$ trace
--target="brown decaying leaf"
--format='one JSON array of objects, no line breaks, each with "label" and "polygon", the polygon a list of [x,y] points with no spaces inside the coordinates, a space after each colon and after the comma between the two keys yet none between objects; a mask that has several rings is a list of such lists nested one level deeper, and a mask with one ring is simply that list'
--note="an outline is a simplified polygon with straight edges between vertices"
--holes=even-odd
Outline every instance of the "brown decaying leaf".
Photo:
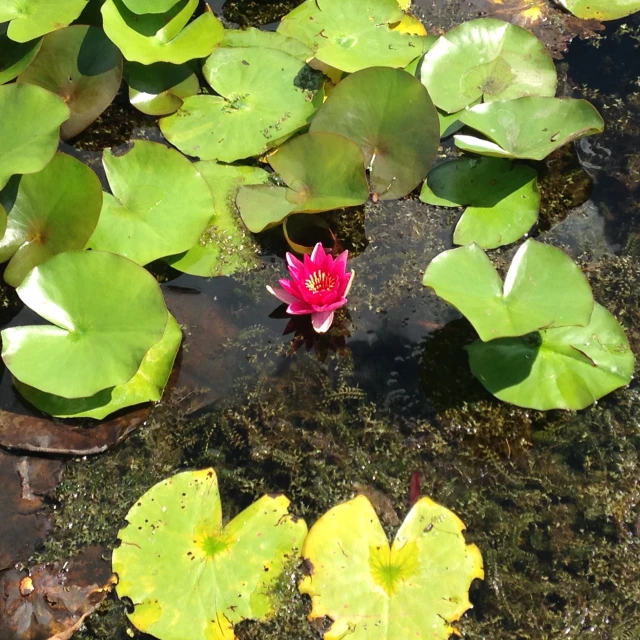
[{"label": "brown decaying leaf", "polygon": [[6,449],[61,455],[73,455],[77,456],[101,453],[123,441],[128,435],[144,423],[150,414],[151,407],[146,406],[94,426],[88,427],[73,426],[67,423],[55,422],[50,419],[18,414],[0,409],[0,446]]},{"label": "brown decaying leaf", "polygon": [[14,640],[69,640],[88,616],[95,612],[116,584],[116,578],[111,572],[110,561],[103,558],[104,550],[98,547],[90,547],[68,562],[58,562],[35,566],[29,572],[14,570],[5,572],[0,579],[0,638],[10,638]]},{"label": "brown decaying leaf", "polygon": [[54,460],[9,455],[0,451],[0,522],[0,570],[8,568],[18,561],[25,560],[45,538],[50,528],[49,519],[39,511],[44,505],[44,497],[52,494],[61,477],[62,463]]}]

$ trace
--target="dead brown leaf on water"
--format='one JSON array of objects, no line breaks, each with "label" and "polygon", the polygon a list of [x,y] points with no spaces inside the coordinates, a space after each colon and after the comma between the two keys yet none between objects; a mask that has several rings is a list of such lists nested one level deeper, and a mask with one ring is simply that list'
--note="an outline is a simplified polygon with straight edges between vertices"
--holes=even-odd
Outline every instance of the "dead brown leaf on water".
[{"label": "dead brown leaf on water", "polygon": [[150,414],[151,407],[147,406],[93,426],[80,426],[53,420],[48,418],[26,415],[0,410],[0,446],[6,449],[58,455],[71,455],[80,456],[101,453],[123,441],[128,435],[144,423]]},{"label": "dead brown leaf on water", "polygon": [[0,452],[0,515],[0,570],[8,568],[18,561],[27,560],[30,555],[45,538],[50,529],[49,518],[41,512],[45,497],[52,495],[61,478],[62,463],[58,461],[31,457],[15,456]]},{"label": "dead brown leaf on water", "polygon": [[82,625],[85,619],[97,610],[116,584],[115,576],[111,572],[109,559],[104,559],[104,549],[92,546],[70,561],[38,565],[27,572],[14,570],[5,572],[0,580],[0,638],[10,638],[14,640],[69,640]]}]

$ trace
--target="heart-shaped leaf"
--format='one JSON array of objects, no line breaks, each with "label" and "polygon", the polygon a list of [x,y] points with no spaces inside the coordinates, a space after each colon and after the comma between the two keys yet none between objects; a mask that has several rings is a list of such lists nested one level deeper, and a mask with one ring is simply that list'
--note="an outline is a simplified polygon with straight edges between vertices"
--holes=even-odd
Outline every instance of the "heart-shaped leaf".
[{"label": "heart-shaped leaf", "polygon": [[206,57],[223,38],[224,29],[220,21],[208,9],[194,20],[189,22],[198,5],[198,0],[181,0],[165,13],[139,15],[129,10],[122,0],[105,0],[101,10],[106,34],[117,46],[127,60],[149,65],[158,62],[168,62],[180,65],[192,59]]},{"label": "heart-shaped leaf", "polygon": [[166,13],[176,5],[181,0],[123,0],[123,2],[129,10],[137,14],[147,14]]},{"label": "heart-shaped leaf", "polygon": [[330,618],[331,628],[323,634],[326,640],[336,640],[348,637],[353,640],[446,640],[456,630],[449,626],[471,607],[468,592],[472,580],[484,577],[482,558],[476,545],[466,545],[462,532],[465,526],[455,514],[427,498],[421,498],[415,504],[400,528],[391,547],[373,507],[367,498],[361,495],[332,509],[318,520],[311,529],[303,547],[303,556],[311,568],[311,574],[298,585],[301,592],[312,597],[311,619]]},{"label": "heart-shaped leaf", "polygon": [[503,285],[500,276],[485,253],[475,244],[443,252],[432,261],[425,272],[423,284],[432,287],[438,295],[457,308],[474,327],[483,341],[510,336],[520,336],[540,329],[573,325],[586,326],[591,318],[594,302],[589,283],[576,264],[562,250],[529,239],[516,252]]},{"label": "heart-shaped leaf", "polygon": [[103,162],[112,194],[105,193],[102,211],[96,228],[88,243],[89,248],[118,253],[142,265],[162,257],[188,250],[196,243],[214,213],[213,197],[207,183],[194,166],[180,153],[161,144],[147,141],[136,141],[130,151],[123,155],[115,155],[107,149],[103,155]]},{"label": "heart-shaped leaf", "polygon": [[19,42],[26,42],[44,35],[48,33],[65,27],[78,18],[89,0],[2,0],[0,7],[0,23],[10,21],[7,34],[13,40]]},{"label": "heart-shaped leaf", "polygon": [[313,58],[313,52],[309,47],[299,40],[295,38],[285,36],[278,32],[264,31],[250,26],[249,28],[240,30],[236,29],[230,29],[225,31],[224,38],[220,45],[222,47],[260,47],[279,50],[292,56],[304,62]]},{"label": "heart-shaped leaf", "polygon": [[131,62],[127,64],[126,77],[129,88],[129,98],[132,105],[145,114],[157,116],[167,115],[175,112],[181,107],[185,98],[196,95],[200,88],[198,79],[196,74],[189,64],[177,65],[161,62],[149,66]]},{"label": "heart-shaped leaf", "polygon": [[585,136],[601,133],[604,129],[604,121],[594,106],[585,100],[553,98],[549,97],[528,97],[509,101],[480,104],[460,114],[460,121],[487,136],[491,142],[464,135],[455,135],[455,143],[461,149],[485,155],[541,160],[557,149],[569,142]]},{"label": "heart-shaped leaf", "polygon": [[94,230],[98,221],[102,204],[102,187],[95,173],[88,167],[69,155],[57,153],[49,164],[40,172],[23,176],[15,185],[11,184],[0,194],[0,200],[8,215],[8,223],[6,232],[0,241],[0,263],[11,259],[4,272],[4,280],[16,288],[33,267],[44,262],[54,255],[67,251],[83,249]]},{"label": "heart-shaped leaf", "polygon": [[601,305],[596,304],[589,324],[585,327],[567,327],[546,330],[516,338],[504,338],[487,342],[477,341],[468,347],[471,370],[488,391],[503,401],[536,410],[564,409],[578,410],[586,407],[610,392],[629,383],[634,371],[634,357],[623,329],[612,315]]},{"label": "heart-shaped leaf", "polygon": [[202,95],[187,98],[178,113],[162,119],[159,124],[165,137],[183,153],[203,159],[230,162],[261,154],[304,126],[323,100],[322,75],[309,67],[303,62],[281,51],[259,47],[222,47],[216,49],[207,60],[203,71],[208,82],[220,96]]},{"label": "heart-shaped leaf", "polygon": [[533,168],[523,164],[516,164],[508,160],[493,158],[462,158],[440,164],[431,171],[419,197],[423,202],[439,206],[468,206],[457,224],[454,234],[454,243],[461,245],[475,243],[484,248],[494,248],[514,242],[527,233],[537,220],[540,201],[540,196],[537,186],[537,173]]},{"label": "heart-shaped leaf", "polygon": [[70,418],[88,418],[101,419],[121,409],[150,401],[157,401],[161,398],[182,339],[181,329],[174,317],[169,314],[168,320],[163,337],[146,353],[136,374],[125,384],[103,390],[88,398],[69,399],[47,393],[24,384],[14,379],[14,384],[21,395],[36,408],[55,417]]},{"label": "heart-shaped leaf", "polygon": [[373,192],[383,199],[399,198],[409,193],[423,180],[435,158],[439,142],[439,122],[437,113],[425,88],[416,78],[403,70],[380,67],[374,67],[354,73],[338,84],[315,116],[311,124],[311,132],[331,132],[340,134],[352,140],[361,147],[365,155],[365,165],[370,168],[370,179]]},{"label": "heart-shaped leaf", "polygon": [[529,96],[555,96],[557,79],[555,65],[544,44],[526,29],[498,19],[482,18],[464,23],[450,30],[427,52],[421,66],[421,78],[436,106],[448,113],[454,113],[481,99],[485,102],[504,101]]},{"label": "heart-shaped leaf", "polygon": [[281,576],[285,565],[296,560],[307,532],[306,522],[289,514],[289,501],[283,496],[263,496],[223,527],[220,499],[216,474],[212,468],[178,474],[154,486],[136,502],[127,515],[128,526],[118,533],[122,543],[113,553],[113,570],[119,575],[118,596],[132,599],[136,606],[128,617],[137,628],[162,640],[184,640],[186,628],[190,640],[234,640],[233,626],[245,619],[263,620],[273,613],[275,603],[269,589]]},{"label": "heart-shaped leaf", "polygon": [[4,187],[12,175],[34,173],[42,170],[55,154],[58,145],[60,125],[70,116],[70,110],[61,99],[50,92],[36,86],[23,84],[0,85],[0,141],[0,190]]},{"label": "heart-shaped leaf", "polygon": [[269,173],[257,167],[225,165],[210,161],[201,161],[195,165],[209,186],[213,195],[215,213],[197,243],[185,253],[167,258],[167,262],[176,269],[194,275],[205,277],[213,277],[247,271],[257,266],[257,246],[246,230],[234,208],[235,199],[240,185],[264,184],[269,178]]},{"label": "heart-shaped leaf", "polygon": [[44,37],[40,51],[33,62],[18,78],[18,82],[40,86],[61,97],[71,110],[71,116],[61,127],[60,134],[63,139],[74,137],[92,123],[109,105],[117,94],[122,78],[123,61],[119,50],[105,35],[101,28],[76,25],[51,33]]},{"label": "heart-shaped leaf", "polygon": [[59,254],[32,270],[16,291],[25,304],[52,324],[13,327],[2,330],[2,359],[13,376],[23,383],[49,393],[67,398],[85,398],[107,388],[126,383],[134,376],[148,350],[161,339],[166,327],[168,314],[160,288],[151,274],[131,261],[115,254],[95,251],[76,251]]},{"label": "heart-shaped leaf", "polygon": [[40,48],[42,40],[39,38],[22,43],[15,42],[8,37],[7,32],[7,22],[0,25],[0,85],[12,80],[16,77],[29,66],[37,54]]},{"label": "heart-shaped leaf", "polygon": [[405,15],[395,0],[308,0],[283,18],[278,28],[279,33],[302,41],[314,51],[317,59],[326,64],[347,72],[353,72],[373,66],[404,67],[424,52],[424,36],[410,34],[394,28],[403,21]]},{"label": "heart-shaped leaf", "polygon": [[[295,137],[280,147],[268,157],[269,162],[289,188],[270,185],[242,186],[238,193],[237,203],[243,220],[251,232],[256,233],[281,222],[289,213],[298,212],[313,213],[362,204],[368,199],[368,188],[364,167],[364,156],[358,145],[342,135],[332,133],[316,132]],[[284,213],[283,217],[277,218],[278,212]],[[270,199],[275,199],[270,207]]]},{"label": "heart-shaped leaf", "polygon": [[640,0],[555,0],[555,2],[570,11],[578,17],[583,19],[606,20],[614,20],[626,17],[636,12],[640,11]]}]

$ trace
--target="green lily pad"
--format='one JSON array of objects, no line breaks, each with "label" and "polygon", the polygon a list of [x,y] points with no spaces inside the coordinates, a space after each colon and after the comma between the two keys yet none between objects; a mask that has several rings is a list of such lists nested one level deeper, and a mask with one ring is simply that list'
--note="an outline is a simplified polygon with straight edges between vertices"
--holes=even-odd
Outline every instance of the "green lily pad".
[{"label": "green lily pad", "polygon": [[472,606],[468,597],[468,591],[473,579],[484,579],[482,556],[474,544],[466,545],[462,532],[465,526],[455,514],[425,497],[417,501],[401,526],[391,547],[372,505],[366,497],[361,495],[335,507],[319,519],[311,529],[303,547],[303,555],[313,572],[300,582],[299,591],[312,597],[311,621],[328,617],[333,623],[323,638],[334,640],[347,637],[351,640],[447,640],[456,630],[449,625]]},{"label": "green lily pad", "polygon": [[311,256],[316,245],[319,242],[326,248],[332,249],[336,243],[336,237],[326,221],[321,216],[311,216],[303,214],[292,214],[285,219],[283,223],[283,233],[288,245],[294,252]]},{"label": "green lily pad", "polygon": [[79,17],[89,0],[2,0],[0,7],[0,23],[10,21],[7,33],[10,39],[19,42],[27,42],[51,32],[65,27]]},{"label": "green lily pad", "polygon": [[484,343],[477,341],[468,347],[471,370],[489,392],[502,400],[520,406],[539,410],[562,409],[578,410],[587,407],[608,393],[630,383],[634,370],[634,357],[623,329],[612,315],[601,305],[596,304],[589,324],[585,327],[566,327],[546,330],[516,338],[505,338]]},{"label": "green lily pad", "polygon": [[487,255],[475,244],[443,252],[430,263],[425,273],[423,284],[433,288],[439,296],[457,308],[474,327],[483,341],[502,337],[519,336],[541,329],[577,325],[584,327],[588,324],[593,310],[594,302],[589,283],[576,264],[562,250],[529,239],[516,252],[503,285],[500,277]]},{"label": "green lily pad", "polygon": [[296,211],[296,205],[287,199],[288,188],[271,184],[241,187],[238,192],[236,203],[242,219],[247,228],[253,233],[257,233],[283,223],[287,216]]},{"label": "green lily pad", "polygon": [[267,182],[269,175],[265,170],[256,167],[224,165],[209,161],[201,161],[195,165],[209,186],[213,195],[215,213],[197,243],[185,253],[164,259],[175,269],[194,275],[205,277],[212,277],[248,271],[258,265],[257,252],[258,248],[254,240],[250,237],[235,210],[234,204],[237,193],[241,185],[261,184]]},{"label": "green lily pad", "polygon": [[162,62],[151,65],[142,65],[138,63],[128,63],[126,70],[126,79],[129,86],[129,98],[132,105],[145,114],[156,116],[168,115],[178,110],[182,105],[185,98],[196,95],[200,88],[197,76],[189,64],[178,65]]},{"label": "green lily pad", "polygon": [[135,14],[149,14],[166,13],[176,5],[181,0],[123,0],[126,7]]},{"label": "green lily pad", "polygon": [[234,640],[233,626],[246,619],[264,620],[272,614],[276,604],[271,590],[287,564],[296,561],[307,532],[306,522],[289,514],[289,500],[283,496],[263,496],[223,527],[221,505],[216,474],[212,468],[178,474],[154,486],[137,501],[127,515],[128,526],[118,533],[122,543],[113,553],[113,570],[119,575],[118,596],[132,599],[136,607],[128,616],[137,629],[163,640],[184,640],[187,628],[190,640]]},{"label": "green lily pad", "polygon": [[299,60],[281,51],[259,47],[222,47],[216,49],[207,60],[203,70],[206,79],[220,96],[200,95],[187,98],[178,113],[160,120],[160,127],[165,137],[183,153],[203,159],[230,162],[264,153],[307,124],[309,119],[323,100],[322,75]]},{"label": "green lily pad", "polygon": [[542,97],[528,97],[510,101],[481,104],[471,108],[460,115],[460,121],[487,136],[490,142],[472,136],[460,135],[455,136],[455,145],[464,150],[486,155],[541,160],[557,149],[571,141],[587,136],[601,133],[604,129],[604,121],[594,106],[585,100]]},{"label": "green lily pad", "polygon": [[428,46],[424,44],[425,36],[407,33],[394,29],[406,17],[396,0],[308,0],[283,18],[278,28],[278,33],[301,40],[314,51],[317,59],[326,64],[347,72],[355,72],[372,66],[405,67],[413,60],[421,55]]},{"label": "green lily pad", "polygon": [[578,17],[583,19],[606,20],[614,20],[626,17],[636,12],[640,11],[640,0],[555,0],[557,4],[564,7]]},{"label": "green lily pad", "polygon": [[86,398],[101,390],[126,383],[134,376],[148,350],[161,339],[167,324],[168,312],[159,286],[151,274],[131,261],[111,253],[92,251],[75,251],[59,254],[33,269],[16,291],[25,304],[52,324],[13,327],[2,330],[2,359],[14,377],[23,383],[49,393],[67,398]]},{"label": "green lily pad", "polygon": [[439,122],[437,113],[427,91],[419,81],[404,70],[377,67],[362,70],[349,76],[335,87],[312,121],[310,132],[326,131],[340,134],[352,140],[361,147],[365,155],[365,164],[370,168],[370,179],[372,190],[381,199],[391,199],[403,197],[410,192],[423,180],[435,158],[439,143]]},{"label": "green lily pad", "polygon": [[243,30],[233,29],[226,30],[223,40],[220,45],[222,47],[260,47],[282,51],[303,62],[313,58],[313,52],[309,47],[299,40],[295,38],[285,36],[277,32],[265,31],[252,27]]},{"label": "green lily pad", "polygon": [[133,61],[148,65],[158,62],[169,62],[175,64],[181,64],[195,58],[205,58],[223,38],[224,29],[220,21],[208,9],[194,20],[189,22],[198,5],[198,0],[180,0],[167,13],[138,15],[127,8],[122,0],[105,0],[101,10],[106,34],[117,46],[128,61]]},{"label": "green lily pad", "polygon": [[485,102],[504,101],[529,96],[555,96],[557,77],[554,63],[544,44],[526,29],[498,19],[482,18],[464,23],[450,30],[427,52],[421,67],[421,78],[436,106],[448,113],[457,112],[481,99]]},{"label": "green lily pad", "polygon": [[7,34],[7,22],[0,25],[0,84],[3,84],[14,79],[29,66],[39,51],[42,41],[40,38],[21,43],[16,42],[10,39]]},{"label": "green lily pad", "polygon": [[54,255],[67,251],[83,249],[97,224],[102,204],[102,187],[96,175],[90,168],[71,156],[58,152],[48,165],[40,172],[23,176],[14,189],[10,187],[0,193],[0,200],[8,214],[7,230],[0,241],[0,262],[10,261],[5,269],[4,278],[9,285],[17,287],[32,268],[46,261]]},{"label": "green lily pad", "polygon": [[105,150],[102,159],[113,196],[105,192],[102,211],[96,228],[86,247],[120,254],[142,265],[162,257],[188,250],[196,243],[214,213],[214,205],[211,192],[206,182],[194,166],[180,153],[161,144],[147,141],[136,141],[126,154],[116,156],[109,150]]},{"label": "green lily pad", "polygon": [[342,135],[320,132],[314,132],[295,137],[280,147],[268,157],[269,163],[289,187],[285,188],[271,185],[241,186],[236,201],[243,220],[250,231],[256,233],[281,222],[290,213],[296,212],[313,213],[362,204],[368,199],[368,188],[364,167],[364,156],[358,145]]},{"label": "green lily pad", "polygon": [[103,390],[88,398],[69,399],[46,393],[15,380],[14,385],[19,392],[27,401],[40,410],[52,416],[66,418],[87,418],[102,419],[111,414],[124,408],[147,402],[160,400],[174,363],[182,338],[181,329],[174,317],[169,314],[165,331],[161,340],[151,347],[144,357],[136,374],[125,384]]},{"label": "green lily pad", "polygon": [[122,57],[118,49],[105,35],[101,28],[77,25],[51,33],[44,37],[40,51],[30,66],[18,76],[18,82],[36,85],[48,90],[62,98],[71,111],[71,116],[61,127],[60,134],[63,139],[74,137],[92,123],[110,105],[117,93],[122,79],[123,63]]},{"label": "green lily pad", "polygon": [[523,164],[516,164],[508,160],[493,158],[463,158],[440,164],[431,171],[421,191],[420,199],[429,204],[448,207],[467,206],[455,229],[453,243],[461,245],[475,243],[485,249],[499,247],[516,241],[531,229],[537,220],[540,202],[540,196],[537,185],[537,172],[533,168]]},{"label": "green lily pad", "polygon": [[61,99],[50,92],[36,86],[23,84],[0,85],[0,141],[0,190],[4,187],[12,175],[34,173],[42,170],[55,154],[58,145],[60,125],[70,116],[70,110]]}]

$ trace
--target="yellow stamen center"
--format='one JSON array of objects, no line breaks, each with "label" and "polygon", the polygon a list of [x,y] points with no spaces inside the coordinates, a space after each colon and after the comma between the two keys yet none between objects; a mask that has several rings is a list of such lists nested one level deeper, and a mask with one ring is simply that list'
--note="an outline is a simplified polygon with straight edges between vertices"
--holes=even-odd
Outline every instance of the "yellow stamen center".
[{"label": "yellow stamen center", "polygon": [[311,275],[305,282],[306,287],[310,292],[315,293],[330,291],[333,289],[336,283],[336,279],[325,272],[318,270]]}]

